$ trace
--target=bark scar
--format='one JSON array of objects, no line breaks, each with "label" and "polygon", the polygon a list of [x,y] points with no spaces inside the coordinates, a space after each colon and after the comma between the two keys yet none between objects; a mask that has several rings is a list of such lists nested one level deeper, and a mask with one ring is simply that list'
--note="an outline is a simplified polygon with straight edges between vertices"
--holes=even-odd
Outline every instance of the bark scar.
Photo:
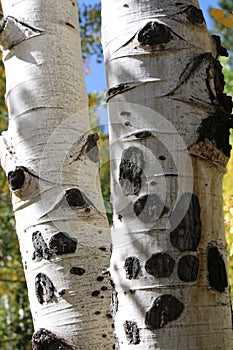
[{"label": "bark scar", "polygon": [[53,350],[57,349],[66,350],[75,350],[74,348],[63,339],[58,337],[58,336],[48,330],[42,328],[33,334],[32,340],[32,344],[33,350]]}]

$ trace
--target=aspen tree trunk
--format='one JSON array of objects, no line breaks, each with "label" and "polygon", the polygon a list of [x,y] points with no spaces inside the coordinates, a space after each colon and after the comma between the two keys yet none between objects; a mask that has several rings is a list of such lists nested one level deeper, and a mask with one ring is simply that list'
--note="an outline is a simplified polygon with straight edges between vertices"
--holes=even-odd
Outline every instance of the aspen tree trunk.
[{"label": "aspen tree trunk", "polygon": [[109,102],[111,169],[111,188],[113,211],[111,274],[113,289],[112,307],[115,325],[116,349],[139,349],[188,350],[233,349],[231,310],[226,268],[227,259],[222,207],[222,178],[226,170],[226,164],[230,154],[229,135],[232,101],[223,93],[224,83],[220,62],[216,59],[219,54],[226,55],[226,50],[222,48],[218,37],[208,35],[203,15],[196,0],[177,2],[170,0],[157,1],[137,0],[102,0],[102,30],[107,80],[107,98]]},{"label": "aspen tree trunk", "polygon": [[10,184],[18,234],[27,283],[31,308],[35,329],[33,337],[33,349],[111,349],[113,343],[112,336],[111,317],[109,313],[110,295],[107,278],[102,272],[109,264],[109,245],[110,237],[99,184],[98,165],[97,134],[91,134],[88,113],[88,100],[84,83],[78,23],[78,13],[76,1],[66,0],[2,0],[4,18],[1,22],[1,37],[7,84],[6,99],[9,111],[9,128],[1,137],[1,164],[5,170]]}]

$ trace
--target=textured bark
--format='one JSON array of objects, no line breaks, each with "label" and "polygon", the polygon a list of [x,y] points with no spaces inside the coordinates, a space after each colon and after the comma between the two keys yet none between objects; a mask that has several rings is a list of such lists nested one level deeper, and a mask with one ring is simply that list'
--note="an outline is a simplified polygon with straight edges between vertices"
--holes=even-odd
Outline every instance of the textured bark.
[{"label": "textured bark", "polygon": [[34,349],[97,349],[111,348],[113,343],[111,321],[109,316],[110,290],[108,283],[108,275],[102,275],[102,271],[108,267],[110,235],[100,192],[96,143],[99,136],[91,133],[87,106],[88,101],[84,83],[78,23],[78,14],[76,1],[66,0],[2,0],[4,16],[1,25],[0,39],[3,50],[7,84],[6,99],[9,112],[9,129],[0,137],[1,149],[0,160],[9,180],[17,229],[28,288],[30,303],[35,329],[33,344]]},{"label": "textured bark", "polygon": [[102,29],[107,81],[107,96],[109,103],[111,170],[112,183],[111,188],[113,211],[111,274],[113,290],[113,313],[115,325],[116,348],[121,350],[134,349],[192,350],[197,349],[229,349],[233,348],[231,310],[226,270],[226,245],[224,231],[222,201],[222,179],[230,152],[229,139],[229,128],[232,124],[231,117],[232,101],[223,93],[224,81],[220,64],[217,59],[218,54],[226,54],[226,50],[222,48],[218,37],[208,35],[203,15],[196,0],[177,2],[170,0],[157,1],[131,0],[102,0]]}]

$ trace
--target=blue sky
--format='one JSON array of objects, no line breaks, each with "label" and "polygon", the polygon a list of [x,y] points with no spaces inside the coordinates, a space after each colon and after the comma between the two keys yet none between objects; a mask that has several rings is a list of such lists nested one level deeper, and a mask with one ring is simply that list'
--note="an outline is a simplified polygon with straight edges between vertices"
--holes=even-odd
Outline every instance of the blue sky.
[{"label": "blue sky", "polygon": [[[91,60],[91,62],[90,66],[91,72],[89,75],[85,75],[86,84],[88,92],[99,91],[105,91],[106,86],[105,83],[105,75],[103,62],[102,64],[96,63],[94,56]],[[208,9],[210,6],[216,8],[218,8],[218,0],[199,0],[199,3],[202,10],[203,10],[204,16],[206,20],[208,29],[211,29],[213,24],[211,19],[208,13]],[[98,0],[78,0],[80,6],[83,3],[92,4],[97,3],[100,1]]]}]

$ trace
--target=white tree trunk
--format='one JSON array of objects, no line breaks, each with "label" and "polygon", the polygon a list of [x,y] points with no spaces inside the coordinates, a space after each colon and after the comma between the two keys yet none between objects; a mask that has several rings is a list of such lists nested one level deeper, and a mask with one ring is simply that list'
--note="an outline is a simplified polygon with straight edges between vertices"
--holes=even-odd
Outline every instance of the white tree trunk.
[{"label": "white tree trunk", "polygon": [[223,92],[223,78],[220,65],[216,58],[219,53],[226,54],[217,37],[209,37],[202,13],[196,0],[177,2],[170,0],[157,1],[133,0],[102,0],[102,29],[109,103],[111,167],[112,179],[111,188],[113,211],[111,274],[113,282],[113,309],[117,350],[140,349],[186,350],[233,349],[231,310],[226,270],[227,261],[222,208],[222,180],[230,151],[228,140],[232,102]]},{"label": "white tree trunk", "polygon": [[110,294],[107,275],[103,275],[102,271],[108,267],[110,236],[99,185],[97,135],[91,134],[88,113],[88,99],[84,83],[78,24],[78,14],[76,1],[66,0],[2,0],[4,16],[1,25],[1,40],[7,81],[6,101],[9,111],[9,128],[1,137],[1,164],[7,173],[12,193],[13,208],[15,213],[17,229],[28,288],[31,308],[35,329],[33,340],[34,349],[81,349],[110,349],[113,343],[112,339],[111,315],[109,314]]}]

